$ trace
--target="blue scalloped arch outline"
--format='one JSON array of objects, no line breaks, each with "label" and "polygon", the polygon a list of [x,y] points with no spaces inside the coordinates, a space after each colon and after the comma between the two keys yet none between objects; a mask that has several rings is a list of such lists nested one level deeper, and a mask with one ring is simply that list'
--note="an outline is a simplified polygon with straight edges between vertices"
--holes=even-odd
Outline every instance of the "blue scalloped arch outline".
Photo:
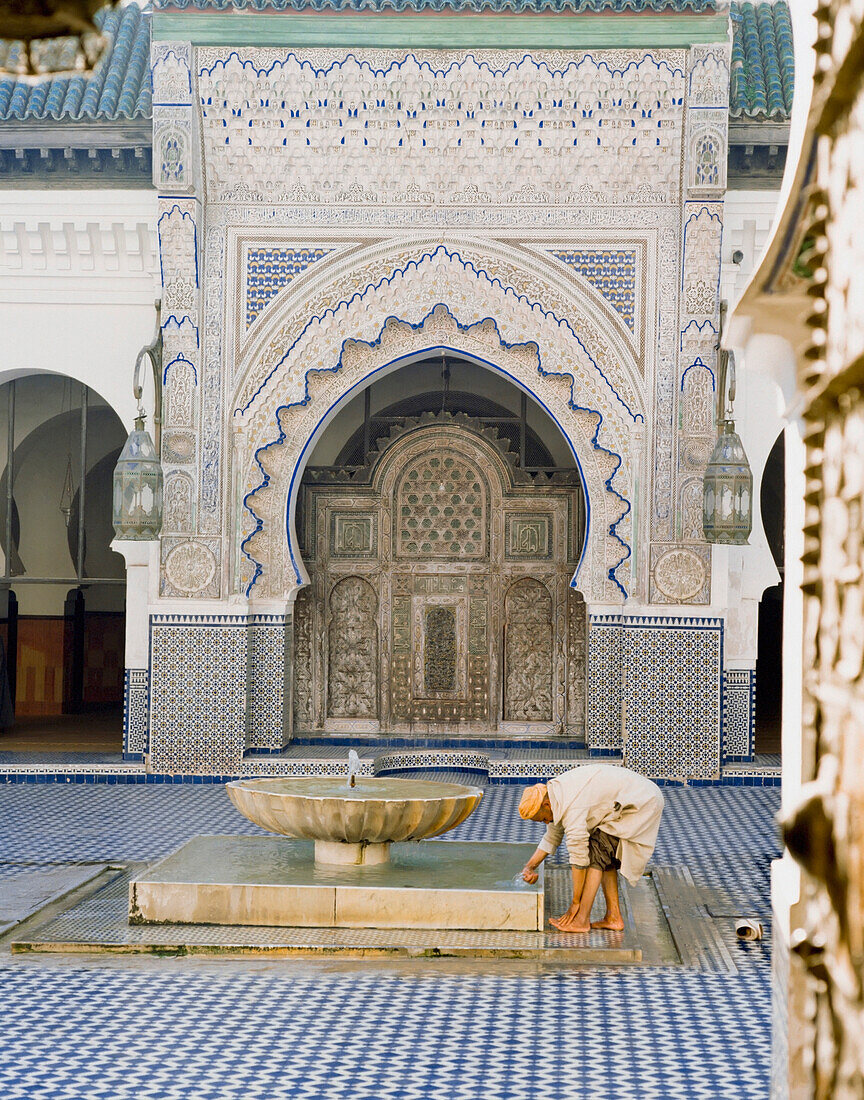
[{"label": "blue scalloped arch outline", "polygon": [[[150,75],[151,81],[151,87],[155,84],[154,77],[156,69],[159,65],[167,62],[168,58],[173,56],[176,61],[180,63],[185,67],[187,74],[188,93],[191,102],[192,91],[191,70],[188,58],[181,56],[173,48],[168,50],[163,54],[157,58],[153,64]],[[186,103],[175,103],[159,101],[155,106],[186,106]]]},{"label": "blue scalloped arch outline", "polygon": [[452,251],[440,243],[435,248],[407,261],[404,266],[396,268],[376,282],[367,283],[365,287],[310,318],[296,338],[262,381],[254,393],[245,404],[234,409],[234,416],[246,413],[310,327],[330,315],[335,315],[340,308],[351,305],[355,300],[360,302],[370,290],[376,290],[413,268],[418,269],[423,261],[434,258],[439,252],[456,261],[479,277],[485,277],[492,286],[497,286],[506,294],[513,294],[517,301],[525,302],[532,310],[537,310],[545,317],[566,328],[578,344],[597,373],[604,381],[610,392],[634,423],[644,423],[643,413],[633,411],[618,393],[601,369],[567,319],[563,318],[505,284],[496,276],[492,276],[483,268],[464,258],[456,251]]},{"label": "blue scalloped arch outline", "polygon": [[170,314],[164,321],[161,326],[163,334],[166,332],[169,324],[173,321],[177,330],[181,332],[185,325],[189,325],[194,330],[196,343],[196,347],[200,347],[200,340],[199,329],[188,315],[180,315]]},{"label": "blue scalloped arch outline", "polygon": [[[691,222],[699,219],[703,213],[707,213],[710,219],[719,222],[721,233],[721,245],[722,243],[723,221],[721,216],[707,205],[703,204],[687,218],[684,225],[682,255],[683,259],[681,271],[681,284],[680,288],[682,293],[686,274],[687,251],[687,231]],[[719,297],[720,279],[720,270],[718,264],[718,271],[715,289],[715,300]]]},{"label": "blue scalloped arch outline", "polygon": [[[697,71],[700,67],[707,67],[708,56],[714,57],[715,60],[720,60],[724,65],[728,76],[730,69],[730,60],[724,57],[719,57],[715,54],[708,54],[699,58],[693,66],[689,74],[688,85],[688,97],[692,95],[693,81]],[[706,109],[716,109],[713,106]]]},{"label": "blue scalloped arch outline", "polygon": [[[262,565],[249,554],[246,548],[251,539],[263,529],[263,521],[249,503],[255,495],[270,484],[270,478],[263,467],[260,456],[272,447],[281,446],[286,439],[281,424],[281,414],[293,408],[306,406],[310,402],[309,380],[310,374],[337,373],[341,370],[345,344],[350,340],[354,344],[361,343],[371,348],[380,346],[387,324],[392,321],[408,325],[414,331],[421,329],[436,309],[443,307],[461,332],[465,332],[477,325],[491,322],[502,347],[509,350],[531,346],[538,350],[535,342],[509,343],[503,339],[497,322],[492,316],[462,325],[445,303],[436,303],[417,323],[407,322],[392,315],[386,318],[376,339],[372,341],[358,341],[351,337],[345,339],[336,364],[331,367],[305,371],[303,398],[278,407],[275,415],[279,436],[255,450],[255,460],[262,477],[262,481],[243,498],[243,506],[255,522],[255,527],[242,541],[240,549],[244,556],[256,568],[244,594],[248,598],[263,571]],[[617,576],[617,571],[632,555],[631,546],[618,534],[617,527],[632,512],[632,505],[612,484],[623,463],[621,456],[601,444],[598,437],[604,418],[600,411],[579,404],[572,395],[576,380],[567,373],[544,370],[542,365],[537,369],[541,377],[558,377],[570,380],[569,408],[598,417],[591,441],[593,449],[616,460],[614,469],[604,483],[605,487],[624,507],[622,514],[609,526],[608,534],[620,544],[624,551],[619,561],[608,569],[607,574],[626,600],[628,593]],[[303,445],[292,473],[288,491],[289,509],[300,464],[321,423],[337,405],[343,404],[348,396],[363,388],[367,381],[389,366],[401,361],[399,357],[376,368],[339,397],[323,414]],[[582,484],[587,516],[585,540],[571,585],[576,588],[575,580],[580,571],[590,528],[591,503],[579,457],[567,433],[543,401],[532,391],[531,395],[556,424],[573,453]],[[286,536],[292,566],[297,584],[302,583],[290,530],[290,514],[286,513]],[[526,388],[514,376],[496,364],[470,353],[474,360],[496,373],[507,377],[520,389]],[[430,351],[442,350],[465,354],[463,349],[430,345]],[[403,358],[415,358],[414,352]]]},{"label": "blue scalloped arch outline", "polygon": [[[367,69],[371,75],[384,77],[393,70],[401,70],[406,63],[412,60],[422,69],[427,68],[432,76],[442,77],[454,70],[460,70],[470,59],[479,67],[485,67],[493,76],[505,76],[528,60],[539,73],[542,69],[550,76],[562,76],[572,70],[577,70],[590,59],[600,69],[605,69],[610,76],[626,74],[631,68],[639,68],[646,60],[651,62],[657,70],[665,69],[670,77],[679,76],[684,79],[684,71],[664,60],[657,60],[648,50],[637,60],[631,60],[621,69],[611,67],[607,61],[597,58],[591,53],[586,53],[577,60],[569,62],[565,68],[553,69],[544,61],[539,62],[528,52],[510,62],[503,69],[494,69],[481,56],[480,60],[473,52],[468,52],[461,59],[450,62],[445,68],[436,69],[427,61],[418,59],[413,50],[407,50],[401,60],[394,60],[384,68],[373,68],[371,64],[350,51],[324,68],[316,68],[312,62],[289,49],[283,57],[274,59],[267,67],[258,68],[251,59],[243,60],[238,51],[232,50],[227,57],[216,59],[210,67],[202,66],[198,71],[199,78],[205,74],[211,77],[218,68],[225,69],[233,57],[243,69],[249,69],[258,76],[269,75],[274,69],[285,65],[292,59],[297,62],[301,70],[307,69],[317,77],[327,76],[334,70],[353,60],[362,69]],[[201,98],[202,105],[206,106],[206,100]],[[680,106],[681,100],[672,100]]]},{"label": "blue scalloped arch outline", "polygon": [[193,229],[193,244],[195,267],[195,284],[197,289],[199,285],[198,244],[197,233],[197,224],[192,214],[184,210],[178,203],[174,203],[171,208],[163,212],[157,221],[157,233],[159,237],[159,245],[160,279],[164,287],[164,273],[162,259],[161,234],[160,227],[163,219],[170,217],[176,211],[181,214],[181,220],[189,219]]},{"label": "blue scalloped arch outline", "polygon": [[700,322],[691,319],[680,334],[679,343],[679,351],[683,351],[683,344],[685,335],[692,329],[696,330],[701,337],[706,327],[710,328],[711,332],[716,336],[718,335],[718,329],[710,319]]},{"label": "blue scalloped arch outline", "polygon": [[165,367],[162,380],[163,386],[167,383],[169,369],[178,363],[186,363],[192,368],[195,384],[198,385],[198,376],[197,369],[193,363],[181,353],[173,358]]},{"label": "blue scalloped arch outline", "polygon": [[709,373],[712,383],[712,392],[716,392],[716,379],[714,371],[698,356],[684,371],[681,377],[680,390],[683,394],[685,380],[688,373],[695,368],[703,368]]}]

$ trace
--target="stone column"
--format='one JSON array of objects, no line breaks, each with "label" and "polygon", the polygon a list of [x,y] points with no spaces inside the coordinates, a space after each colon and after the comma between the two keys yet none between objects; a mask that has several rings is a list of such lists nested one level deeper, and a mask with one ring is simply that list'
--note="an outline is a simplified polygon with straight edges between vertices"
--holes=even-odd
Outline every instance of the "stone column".
[{"label": "stone column", "polygon": [[124,557],[127,571],[124,697],[123,758],[131,761],[142,760],[149,751],[149,627],[148,606],[151,596],[150,588],[158,572],[158,541],[113,540],[110,548]]}]

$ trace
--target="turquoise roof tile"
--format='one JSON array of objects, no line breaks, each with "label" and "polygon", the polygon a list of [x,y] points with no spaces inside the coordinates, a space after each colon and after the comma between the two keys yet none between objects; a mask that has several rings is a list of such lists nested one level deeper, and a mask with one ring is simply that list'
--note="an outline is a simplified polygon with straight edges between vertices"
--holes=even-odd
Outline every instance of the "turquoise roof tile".
[{"label": "turquoise roof tile", "polygon": [[730,10],[733,25],[732,72],[730,95],[730,114],[735,118],[785,120],[790,117],[794,85],[794,56],[791,19],[787,0],[780,0],[773,4],[734,1]]},{"label": "turquoise roof tile", "polygon": [[[30,85],[11,76],[0,76],[0,121],[39,119],[86,121],[151,118],[152,114],[151,84],[149,68],[150,16],[133,3],[125,8],[98,13],[96,19],[113,38],[109,49],[92,74],[70,77],[58,77]],[[787,0],[774,3],[732,1],[730,11],[733,24],[732,72],[730,112],[733,117],[780,120],[789,118],[794,84],[794,60],[791,20]],[[565,9],[598,10],[650,10],[662,7],[693,11],[714,9],[714,0],[491,0],[491,6],[545,7],[547,2]],[[355,0],[302,0],[302,6],[349,7],[369,10],[367,6],[441,5],[455,8],[471,2],[489,7],[490,0]],[[0,60],[13,61],[20,46],[0,41]],[[191,6],[219,6],[220,0],[186,0]],[[276,6],[292,7],[292,0],[276,0]],[[233,0],[232,6],[243,6],[244,0]],[[184,6],[184,0],[173,0],[175,6]],[[260,6],[263,0],[248,0]]]},{"label": "turquoise roof tile", "polygon": [[[96,21],[111,39],[111,43],[92,74],[70,77],[56,77],[31,84],[7,75],[0,80],[0,121],[13,121],[45,119],[83,121],[148,118],[152,115],[151,86],[149,67],[150,17],[134,3],[126,7],[97,13]],[[7,64],[14,62],[20,49],[19,44],[0,41],[0,58]],[[74,46],[69,44],[69,65],[74,57]]]}]

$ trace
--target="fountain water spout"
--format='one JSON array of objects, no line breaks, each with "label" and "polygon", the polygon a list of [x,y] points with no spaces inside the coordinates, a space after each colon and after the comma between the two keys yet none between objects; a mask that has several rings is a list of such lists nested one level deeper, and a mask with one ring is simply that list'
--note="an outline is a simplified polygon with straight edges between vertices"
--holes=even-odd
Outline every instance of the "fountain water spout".
[{"label": "fountain water spout", "polygon": [[356,784],[356,777],[359,771],[360,765],[359,755],[355,750],[351,749],[348,755],[348,778],[347,787],[354,788]]}]

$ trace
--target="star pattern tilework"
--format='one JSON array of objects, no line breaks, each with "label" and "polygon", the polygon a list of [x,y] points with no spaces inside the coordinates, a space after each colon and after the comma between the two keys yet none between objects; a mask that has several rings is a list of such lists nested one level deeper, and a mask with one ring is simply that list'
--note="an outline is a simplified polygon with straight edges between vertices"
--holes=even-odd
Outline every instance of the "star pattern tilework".
[{"label": "star pattern tilework", "polygon": [[[369,958],[350,966],[329,960],[19,958],[0,952],[0,1017],[4,1022],[0,1093],[7,1100],[380,1100],[522,1100],[533,1095],[555,1100],[766,1100],[770,1088],[770,937],[758,944],[737,944],[729,920],[722,926],[739,969],[735,976],[682,969],[519,967],[481,963],[456,970],[425,964],[397,966]],[[9,786],[0,788],[0,871],[15,862],[156,858],[198,832],[257,832],[235,812],[220,787]],[[699,884],[725,889],[743,906],[768,906],[767,864],[778,853],[773,822],[780,792],[770,788],[666,789],[667,807],[656,854],[658,864],[686,864]],[[517,818],[520,786],[487,786],[480,809],[451,835],[454,840],[532,841],[543,827]]]}]

